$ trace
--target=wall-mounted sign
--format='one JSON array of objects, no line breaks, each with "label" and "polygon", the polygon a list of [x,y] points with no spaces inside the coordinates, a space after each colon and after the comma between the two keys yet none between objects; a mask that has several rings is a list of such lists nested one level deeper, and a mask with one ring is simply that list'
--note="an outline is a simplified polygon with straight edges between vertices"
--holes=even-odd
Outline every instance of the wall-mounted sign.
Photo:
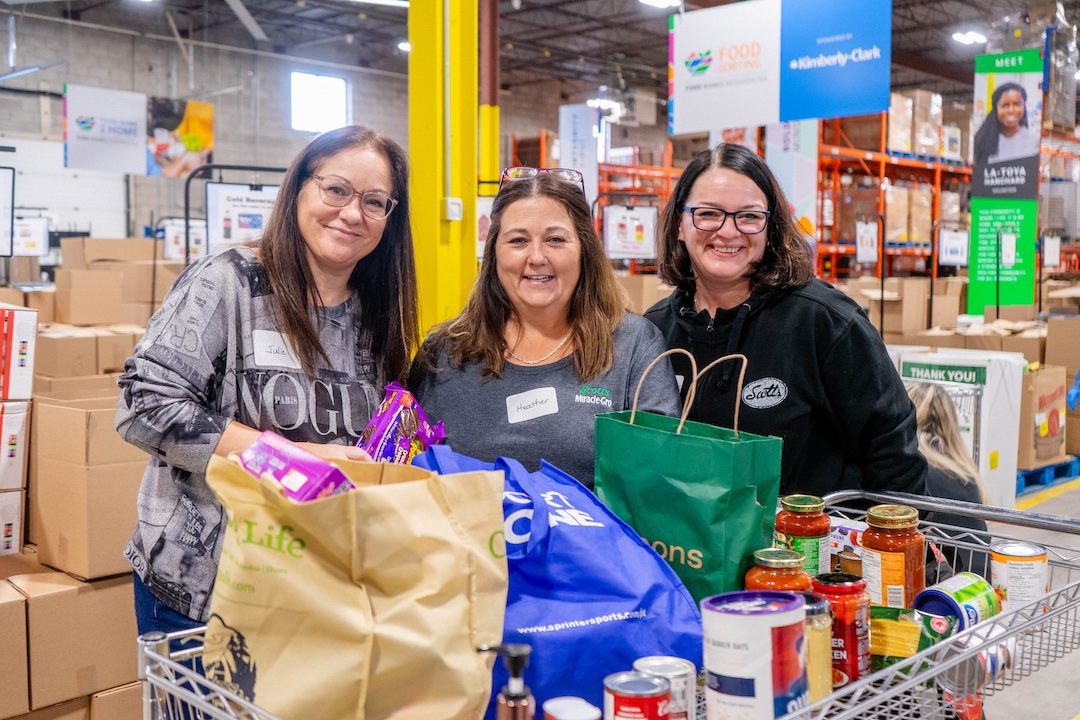
[{"label": "wall-mounted sign", "polygon": [[656,206],[632,206],[608,205],[603,207],[603,237],[605,249],[610,259],[651,259],[657,256],[656,230],[659,210]]},{"label": "wall-mounted sign", "polygon": [[0,167],[0,256],[11,256],[13,244],[14,200],[15,169],[10,167]]},{"label": "wall-mounted sign", "polygon": [[26,218],[16,218],[13,224],[13,231],[12,256],[45,256],[49,254],[49,222],[47,217],[28,217]]},{"label": "wall-mounted sign", "polygon": [[255,190],[245,184],[216,183],[206,182],[207,246],[210,251],[229,245],[235,245],[260,238],[267,224],[278,193],[278,185],[264,185]]},{"label": "wall-mounted sign", "polygon": [[147,98],[145,94],[69,84],[65,86],[64,113],[65,167],[109,171],[135,175],[145,175],[147,167],[146,145],[147,129]]}]

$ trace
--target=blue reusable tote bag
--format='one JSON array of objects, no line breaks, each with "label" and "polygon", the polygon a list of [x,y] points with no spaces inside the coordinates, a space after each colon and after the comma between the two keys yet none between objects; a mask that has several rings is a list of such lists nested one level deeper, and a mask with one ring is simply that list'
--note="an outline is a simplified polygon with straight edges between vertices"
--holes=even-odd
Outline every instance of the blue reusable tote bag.
[{"label": "blue reusable tote bag", "polygon": [[[539,705],[553,696],[575,695],[603,707],[603,680],[608,674],[631,669],[634,661],[643,656],[662,655],[682,657],[701,667],[702,635],[699,609],[673,570],[630,528],[575,479],[544,461],[539,472],[528,473],[518,461],[500,457],[493,465],[457,454],[446,446],[435,446],[414,459],[414,464],[442,473],[497,469],[505,472],[504,513],[509,580],[503,642],[529,644],[533,649],[525,679]],[[493,693],[506,684],[507,675],[502,663],[495,663]],[[486,715],[494,718],[494,703]]]}]

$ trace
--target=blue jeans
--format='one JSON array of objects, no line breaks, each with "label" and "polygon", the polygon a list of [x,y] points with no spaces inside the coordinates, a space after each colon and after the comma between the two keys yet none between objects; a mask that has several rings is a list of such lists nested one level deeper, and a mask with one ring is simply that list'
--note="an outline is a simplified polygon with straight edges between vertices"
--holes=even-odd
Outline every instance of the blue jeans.
[{"label": "blue jeans", "polygon": [[204,624],[191,619],[179,613],[153,595],[151,593],[138,575],[134,573],[134,603],[139,635],[158,630],[168,633],[200,627]]}]

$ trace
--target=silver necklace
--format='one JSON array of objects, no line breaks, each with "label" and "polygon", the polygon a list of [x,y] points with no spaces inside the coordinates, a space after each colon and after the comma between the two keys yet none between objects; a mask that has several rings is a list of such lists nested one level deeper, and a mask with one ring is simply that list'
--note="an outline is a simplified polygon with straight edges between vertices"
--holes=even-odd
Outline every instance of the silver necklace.
[{"label": "silver necklace", "polygon": [[514,353],[513,351],[507,348],[507,352],[510,357],[526,365],[536,365],[545,361],[554,355],[565,345],[572,335],[572,329],[559,343],[552,351],[540,358],[535,360],[530,360],[522,358]]}]

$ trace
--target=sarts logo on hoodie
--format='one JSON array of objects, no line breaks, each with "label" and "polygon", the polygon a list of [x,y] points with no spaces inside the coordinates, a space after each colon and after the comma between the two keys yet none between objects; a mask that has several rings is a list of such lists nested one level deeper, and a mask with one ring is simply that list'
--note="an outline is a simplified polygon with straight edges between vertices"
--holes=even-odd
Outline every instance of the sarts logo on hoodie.
[{"label": "sarts logo on hoodie", "polygon": [[757,409],[767,409],[780,404],[788,395],[787,385],[780,379],[773,377],[764,377],[744,386],[742,393],[742,400],[745,404]]}]

